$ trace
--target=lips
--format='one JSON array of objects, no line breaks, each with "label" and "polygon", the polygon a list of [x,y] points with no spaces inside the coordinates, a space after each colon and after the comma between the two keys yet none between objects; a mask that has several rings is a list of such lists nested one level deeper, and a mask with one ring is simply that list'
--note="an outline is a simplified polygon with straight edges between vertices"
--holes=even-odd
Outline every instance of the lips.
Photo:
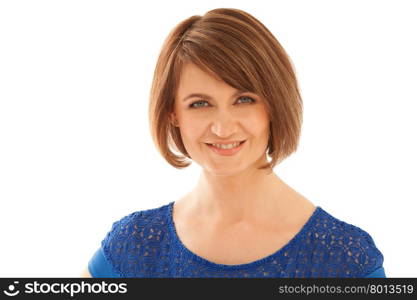
[{"label": "lips", "polygon": [[236,147],[229,149],[218,148],[208,143],[205,144],[215,153],[222,156],[230,156],[234,155],[240,151],[244,146],[243,144],[244,144],[246,140],[241,142],[240,143],[240,144]]}]

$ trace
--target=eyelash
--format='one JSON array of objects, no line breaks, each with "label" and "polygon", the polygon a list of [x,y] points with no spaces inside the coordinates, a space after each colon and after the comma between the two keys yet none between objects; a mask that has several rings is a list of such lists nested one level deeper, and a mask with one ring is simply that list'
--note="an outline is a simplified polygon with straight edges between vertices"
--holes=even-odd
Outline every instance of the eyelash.
[{"label": "eyelash", "polygon": [[[205,106],[200,106],[198,107],[192,106],[196,103],[202,103],[204,102],[209,103],[205,100],[199,100],[194,102],[189,105],[189,108],[194,109],[196,109],[204,107]],[[252,101],[253,102],[248,104],[252,104],[256,102],[256,100],[251,97],[247,96],[242,96],[238,98],[238,100],[242,98],[248,98],[252,100]]]}]

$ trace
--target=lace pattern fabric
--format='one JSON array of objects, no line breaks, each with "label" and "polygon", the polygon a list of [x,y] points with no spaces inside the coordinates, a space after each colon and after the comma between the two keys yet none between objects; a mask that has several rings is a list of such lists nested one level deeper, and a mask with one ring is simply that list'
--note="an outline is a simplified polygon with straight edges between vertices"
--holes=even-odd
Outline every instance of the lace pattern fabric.
[{"label": "lace pattern fabric", "polygon": [[360,228],[337,219],[318,206],[312,215],[302,228],[286,245],[269,256],[250,263],[237,265],[224,265],[215,263],[197,255],[186,248],[178,238],[172,216],[173,202],[157,208],[134,212],[113,223],[112,227],[100,244],[104,257],[118,277],[170,278],[215,277],[257,278],[262,277],[278,278],[285,277],[297,278],[308,277],[365,277],[382,268],[383,262],[383,256],[376,246],[371,236]]}]

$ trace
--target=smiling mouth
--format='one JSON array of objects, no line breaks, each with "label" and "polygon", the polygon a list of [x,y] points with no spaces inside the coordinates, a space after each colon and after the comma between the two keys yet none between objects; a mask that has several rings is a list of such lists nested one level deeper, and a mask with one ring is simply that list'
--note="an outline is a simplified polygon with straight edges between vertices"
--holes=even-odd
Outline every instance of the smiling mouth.
[{"label": "smiling mouth", "polygon": [[[239,144],[237,146],[233,148],[229,148],[229,149],[233,149],[238,147],[243,144],[246,140],[239,142]],[[206,143],[205,144],[209,146],[213,146],[217,148],[214,144]],[[224,148],[219,148],[219,149],[223,149],[228,150]]]}]

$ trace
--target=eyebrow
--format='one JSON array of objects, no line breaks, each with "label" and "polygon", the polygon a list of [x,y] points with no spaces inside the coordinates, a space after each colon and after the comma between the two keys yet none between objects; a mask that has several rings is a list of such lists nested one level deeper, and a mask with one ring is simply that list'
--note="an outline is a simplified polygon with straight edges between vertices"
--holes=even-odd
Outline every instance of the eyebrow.
[{"label": "eyebrow", "polygon": [[[203,98],[208,100],[212,100],[213,98],[210,96],[206,94],[202,93],[193,93],[191,94],[190,94],[183,99],[183,103],[184,102],[190,98],[198,97],[199,98]],[[236,97],[236,96],[244,93],[248,91],[239,90],[233,94],[232,97]]]}]

